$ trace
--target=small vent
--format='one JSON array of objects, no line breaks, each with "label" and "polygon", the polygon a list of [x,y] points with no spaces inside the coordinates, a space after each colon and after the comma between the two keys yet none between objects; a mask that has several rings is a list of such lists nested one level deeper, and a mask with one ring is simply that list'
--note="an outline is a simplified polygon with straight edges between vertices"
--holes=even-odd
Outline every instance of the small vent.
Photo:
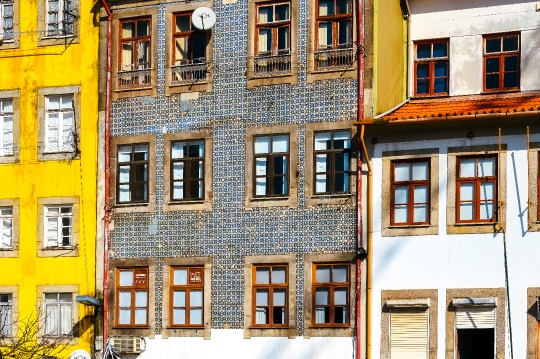
[{"label": "small vent", "polygon": [[139,337],[131,337],[125,336],[127,337],[117,337],[111,338],[112,345],[115,352],[120,353],[140,353],[143,351],[142,344],[142,339]]}]

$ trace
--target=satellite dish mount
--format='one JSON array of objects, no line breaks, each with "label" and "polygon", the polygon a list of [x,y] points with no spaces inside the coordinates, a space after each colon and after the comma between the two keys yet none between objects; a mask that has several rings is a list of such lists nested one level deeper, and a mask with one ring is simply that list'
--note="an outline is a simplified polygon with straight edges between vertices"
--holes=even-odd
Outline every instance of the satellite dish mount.
[{"label": "satellite dish mount", "polygon": [[192,23],[194,27],[200,30],[208,30],[212,28],[215,24],[216,20],[216,16],[212,9],[205,7],[199,7],[193,12],[192,17]]}]

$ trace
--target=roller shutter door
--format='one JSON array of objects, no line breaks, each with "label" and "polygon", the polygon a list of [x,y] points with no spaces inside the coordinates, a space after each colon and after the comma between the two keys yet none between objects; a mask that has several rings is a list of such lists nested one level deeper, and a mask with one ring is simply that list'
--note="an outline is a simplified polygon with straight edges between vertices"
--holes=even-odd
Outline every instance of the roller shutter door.
[{"label": "roller shutter door", "polygon": [[428,358],[428,310],[427,309],[392,309],[390,315],[390,348],[390,359],[424,359]]},{"label": "roller shutter door", "polygon": [[494,306],[489,308],[456,308],[456,329],[472,329],[495,328],[495,310]]}]

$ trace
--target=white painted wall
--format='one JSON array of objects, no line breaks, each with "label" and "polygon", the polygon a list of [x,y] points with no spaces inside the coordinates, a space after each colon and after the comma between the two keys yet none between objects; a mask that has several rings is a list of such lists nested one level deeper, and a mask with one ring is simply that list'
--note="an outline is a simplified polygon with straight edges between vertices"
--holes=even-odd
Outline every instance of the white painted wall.
[{"label": "white painted wall", "polygon": [[[479,94],[482,90],[482,58],[483,54],[482,43],[482,36],[488,34],[521,31],[521,90],[540,90],[540,31],[540,12],[536,12],[536,1],[506,0],[409,0],[411,12],[411,31],[410,36],[412,41],[442,38],[450,38],[450,95],[460,95]],[[413,95],[413,78],[410,78],[409,93]],[[413,65],[411,60],[411,69]]]},{"label": "white painted wall", "polygon": [[[446,235],[447,147],[453,147],[498,144],[498,137],[482,137],[484,138],[441,140],[379,144],[374,146],[372,162],[373,168],[373,199],[382,198],[382,184],[381,169],[382,163],[381,156],[384,151],[397,151],[439,147],[439,235],[402,237],[381,237],[381,201],[375,201],[373,209],[373,249],[369,256],[373,260],[372,335],[373,359],[380,357],[381,334],[380,329],[381,314],[380,307],[382,290],[413,289],[438,289],[438,358],[445,358],[445,317],[448,310],[445,306],[446,290],[453,288],[496,288],[505,287],[505,278],[502,234]],[[527,202],[528,198],[526,136],[502,136],[502,142],[507,144],[507,214],[506,221],[511,310],[514,345],[514,358],[524,358],[526,354],[527,287],[540,287],[540,232],[527,232],[528,224]],[[540,142],[540,134],[533,134],[530,142]],[[509,341],[507,337],[507,359]]]},{"label": "white painted wall", "polygon": [[123,356],[123,358],[152,359],[160,358],[167,359],[213,359],[217,358],[224,359],[316,359],[341,358],[345,359],[353,358],[354,347],[352,338],[313,337],[305,340],[301,336],[295,339],[256,337],[249,339],[243,339],[243,329],[212,329],[210,340],[203,340],[202,338],[172,337],[163,340],[160,335],[153,339],[147,339],[147,350],[139,356]]}]

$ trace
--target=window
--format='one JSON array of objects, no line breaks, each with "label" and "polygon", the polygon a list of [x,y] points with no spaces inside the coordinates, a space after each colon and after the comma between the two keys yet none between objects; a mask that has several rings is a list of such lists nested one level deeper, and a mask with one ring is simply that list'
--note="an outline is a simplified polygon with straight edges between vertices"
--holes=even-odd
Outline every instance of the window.
[{"label": "window", "polygon": [[427,308],[390,308],[390,358],[408,357],[415,358],[429,358],[429,349],[428,326],[429,313]]},{"label": "window", "polygon": [[287,196],[289,193],[289,135],[285,134],[280,135],[254,136],[254,165],[255,197],[262,196]]},{"label": "window", "polygon": [[287,326],[288,320],[287,316],[288,310],[288,284],[287,279],[288,277],[286,265],[261,265],[259,266],[253,266],[253,277],[254,281],[253,286],[253,303],[252,307],[254,311],[253,315],[254,321],[253,326],[263,326],[270,327]]},{"label": "window", "polygon": [[430,95],[443,95],[449,93],[449,61],[448,40],[441,40],[432,42],[424,42],[415,44],[415,95],[419,96]]},{"label": "window", "polygon": [[117,269],[116,274],[117,278],[116,289],[116,324],[120,326],[148,326],[148,268],[138,268],[136,269]]},{"label": "window", "polygon": [[14,5],[13,0],[2,0],[0,3],[0,39],[7,40],[12,40],[14,36]]},{"label": "window", "polygon": [[318,326],[340,326],[349,325],[349,268],[348,264],[314,264],[313,295],[314,295],[313,318],[313,325]]},{"label": "window", "polygon": [[456,348],[460,358],[491,358],[495,357],[495,308],[485,308],[472,307],[468,308],[456,308],[455,316],[456,316]]},{"label": "window", "polygon": [[45,335],[57,337],[60,336],[68,336],[72,334],[72,307],[73,293],[45,293]]},{"label": "window", "polygon": [[134,203],[147,202],[149,198],[148,196],[149,176],[149,143],[142,144],[134,144],[118,146],[118,159],[117,182],[117,198],[118,203]]},{"label": "window", "polygon": [[203,139],[198,140],[191,140],[172,142],[171,147],[171,186],[173,190],[171,192],[171,200],[204,200],[204,194],[205,190],[204,186],[205,150],[205,144]]},{"label": "window", "polygon": [[46,231],[47,235],[46,240],[46,247],[51,247],[72,246],[72,228],[73,212],[71,206],[45,206],[45,215]]},{"label": "window", "polygon": [[496,212],[497,206],[497,164],[496,157],[458,157],[457,195],[457,223],[495,222],[497,216]]},{"label": "window", "polygon": [[171,326],[198,326],[203,327],[203,295],[204,273],[204,268],[202,267],[170,267],[171,272],[170,307]]},{"label": "window", "polygon": [[74,35],[74,23],[77,18],[75,3],[75,0],[47,0],[47,36],[59,36]]},{"label": "window", "polygon": [[[4,156],[13,155],[13,104],[13,100],[9,99],[0,99],[0,156]],[[1,10],[1,4],[0,7]]]},{"label": "window", "polygon": [[429,224],[430,195],[430,174],[429,161],[425,160],[410,162],[392,162],[392,170],[391,225],[406,225]]},{"label": "window", "polygon": [[118,89],[131,89],[151,86],[151,18],[149,17],[124,20],[120,20],[120,60],[118,78]]},{"label": "window", "polygon": [[255,42],[255,53],[256,55],[255,68],[255,74],[287,73],[291,72],[290,44],[291,40],[290,30],[291,26],[290,9],[290,2],[267,4],[269,3],[258,4],[257,8]]},{"label": "window", "polygon": [[0,294],[0,335],[3,336],[8,336],[8,337],[12,335],[12,324],[13,326],[12,311],[13,305],[12,294]]},{"label": "window", "polygon": [[520,75],[520,34],[507,34],[509,35],[486,36],[484,39],[484,91],[490,91],[519,89]]},{"label": "window", "polygon": [[2,230],[1,235],[2,235],[1,242],[1,248],[13,248],[13,207],[0,207],[0,218]]},{"label": "window", "polygon": [[75,150],[75,141],[74,137],[75,131],[73,95],[64,95],[62,96],[56,96],[46,97],[46,113],[45,152],[70,152]]},{"label": "window", "polygon": [[330,131],[326,132],[316,132],[314,136],[315,183],[315,194],[329,194],[350,193],[349,185],[350,187],[349,171],[351,136],[350,131]]},{"label": "window", "polygon": [[353,37],[352,36],[353,29],[352,20],[352,0],[318,0],[316,3],[316,37],[317,49],[315,58],[316,62],[316,67],[320,69],[331,68],[349,67],[352,63],[354,59],[352,48]]},{"label": "window", "polygon": [[173,43],[174,49],[173,53],[172,80],[172,84],[176,84],[188,82],[197,82],[206,81],[207,66],[206,63],[206,31],[202,30],[198,30],[192,25],[191,18],[192,12],[187,13],[173,14],[174,21],[173,32]]}]

